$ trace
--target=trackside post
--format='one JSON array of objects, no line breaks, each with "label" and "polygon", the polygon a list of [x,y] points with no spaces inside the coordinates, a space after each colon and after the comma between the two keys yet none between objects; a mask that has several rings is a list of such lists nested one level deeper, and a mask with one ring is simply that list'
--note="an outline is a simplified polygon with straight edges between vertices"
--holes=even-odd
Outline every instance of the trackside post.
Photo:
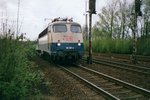
[{"label": "trackside post", "polygon": [[87,59],[88,64],[92,64],[92,38],[91,33],[92,19],[92,14],[96,14],[95,7],[96,0],[89,0],[89,57]]}]

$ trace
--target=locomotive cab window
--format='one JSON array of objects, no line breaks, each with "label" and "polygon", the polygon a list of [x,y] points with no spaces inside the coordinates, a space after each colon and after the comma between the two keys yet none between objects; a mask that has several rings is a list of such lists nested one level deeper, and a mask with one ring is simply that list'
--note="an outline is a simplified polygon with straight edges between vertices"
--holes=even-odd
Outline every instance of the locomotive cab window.
[{"label": "locomotive cab window", "polygon": [[81,33],[81,29],[80,25],[71,25],[71,30],[70,28],[71,32],[76,33]]},{"label": "locomotive cab window", "polygon": [[67,32],[67,26],[64,24],[54,24],[53,26],[53,30],[55,33],[60,32]]}]

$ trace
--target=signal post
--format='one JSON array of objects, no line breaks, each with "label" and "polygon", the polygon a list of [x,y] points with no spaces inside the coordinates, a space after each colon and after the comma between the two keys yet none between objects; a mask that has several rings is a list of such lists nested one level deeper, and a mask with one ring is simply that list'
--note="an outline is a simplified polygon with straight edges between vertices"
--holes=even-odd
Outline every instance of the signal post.
[{"label": "signal post", "polygon": [[92,37],[91,33],[92,21],[92,14],[96,14],[95,7],[96,0],[89,0],[89,12],[88,10],[89,14],[89,57],[87,59],[88,64],[92,64]]},{"label": "signal post", "polygon": [[142,0],[135,0],[135,6],[134,19],[134,24],[133,37],[133,44],[132,57],[132,61],[135,65],[137,62],[136,56],[137,52],[137,40],[136,33],[138,33],[138,29],[136,28],[138,28],[137,24],[137,20],[138,16],[142,16],[141,8]]}]

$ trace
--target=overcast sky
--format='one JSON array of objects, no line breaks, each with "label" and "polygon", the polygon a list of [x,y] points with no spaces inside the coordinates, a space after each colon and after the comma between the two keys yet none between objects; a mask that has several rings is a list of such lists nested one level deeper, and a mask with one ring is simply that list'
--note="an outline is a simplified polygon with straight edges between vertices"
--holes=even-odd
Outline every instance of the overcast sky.
[{"label": "overcast sky", "polygon": [[[26,37],[31,39],[32,40],[38,39],[37,38],[38,34],[45,28],[49,20],[44,21],[45,18],[54,19],[52,18],[61,17],[68,17],[71,18],[72,16],[74,21],[79,23],[83,26],[85,22],[85,18],[83,14],[85,13],[85,2],[88,0],[20,0],[20,2],[19,27],[21,27],[21,28],[20,32],[27,33]],[[2,17],[5,17],[7,11],[7,16],[9,24],[9,28],[10,27],[14,26],[16,32],[16,28],[17,10],[18,0],[0,0],[0,13],[1,23],[2,21]],[[102,7],[106,5],[109,0],[96,0],[96,10],[99,12]],[[93,21],[94,23],[97,19],[97,15],[93,15]],[[4,20],[6,18],[3,18],[3,22]]]}]

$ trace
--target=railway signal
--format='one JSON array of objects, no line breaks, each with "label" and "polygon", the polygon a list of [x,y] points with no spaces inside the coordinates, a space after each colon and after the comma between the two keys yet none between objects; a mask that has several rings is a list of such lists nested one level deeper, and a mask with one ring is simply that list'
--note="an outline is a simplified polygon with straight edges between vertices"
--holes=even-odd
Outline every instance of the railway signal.
[{"label": "railway signal", "polygon": [[96,0],[89,0],[89,7],[90,13],[95,14],[96,14],[95,7]]},{"label": "railway signal", "polygon": [[135,0],[135,12],[137,15],[138,16],[142,16],[141,7],[142,1],[140,0]]},{"label": "railway signal", "polygon": [[91,33],[92,19],[92,14],[96,14],[95,8],[96,0],[89,0],[89,57],[87,59],[88,64],[92,64],[92,42]]}]

